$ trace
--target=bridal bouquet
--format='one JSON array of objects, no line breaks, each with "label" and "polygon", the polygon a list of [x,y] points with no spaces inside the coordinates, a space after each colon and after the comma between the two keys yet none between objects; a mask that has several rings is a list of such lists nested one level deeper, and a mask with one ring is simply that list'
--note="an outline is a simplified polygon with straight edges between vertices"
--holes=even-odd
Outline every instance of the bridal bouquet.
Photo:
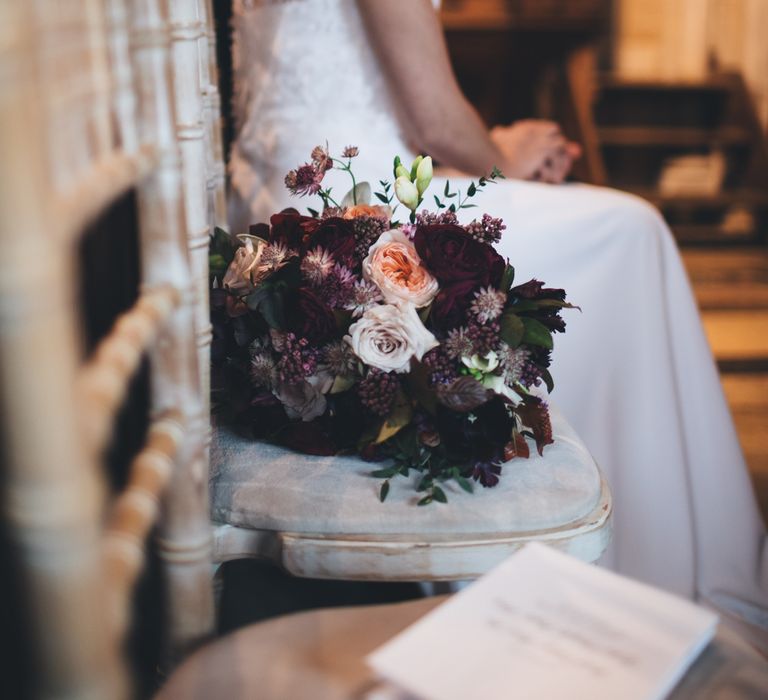
[{"label": "bridal bouquet", "polygon": [[[569,307],[562,289],[549,289],[536,280],[514,285],[514,268],[493,249],[506,226],[487,214],[466,225],[459,224],[457,212],[475,205],[468,201],[502,175],[497,171],[470,184],[463,196],[447,184],[435,201],[436,211],[419,210],[432,177],[432,159],[418,157],[409,169],[396,157],[393,183],[382,180],[373,205],[370,185],[356,182],[352,165],[358,149],[348,146],[339,158],[330,157],[327,148],[316,147],[309,162],[286,175],[286,186],[296,195],[319,195],[323,208],[306,216],[291,208],[235,238],[218,229],[211,242],[214,396],[218,408],[259,437],[311,454],[357,453],[366,460],[389,460],[372,475],[383,479],[379,498],[386,499],[390,478],[418,470],[419,505],[448,500],[440,484],[450,479],[469,492],[476,481],[487,487],[497,485],[504,463],[515,457],[529,457],[529,437],[540,453],[553,437],[546,403],[530,389],[543,383],[551,390],[550,361],[552,334],[566,329],[559,311]],[[338,203],[323,183],[330,169],[342,170],[352,178],[352,191]],[[406,224],[395,220],[400,206],[410,213]]]}]

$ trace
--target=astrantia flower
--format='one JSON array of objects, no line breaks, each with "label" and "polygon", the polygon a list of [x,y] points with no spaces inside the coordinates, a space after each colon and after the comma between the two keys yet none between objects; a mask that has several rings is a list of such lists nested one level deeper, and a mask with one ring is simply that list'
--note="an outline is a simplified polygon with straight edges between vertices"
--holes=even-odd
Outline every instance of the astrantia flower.
[{"label": "astrantia flower", "polygon": [[262,252],[261,261],[261,265],[273,271],[276,271],[285,265],[291,257],[293,257],[298,254],[280,242],[274,242],[266,246]]},{"label": "astrantia flower", "polygon": [[350,145],[346,146],[342,152],[342,157],[347,158],[351,158],[356,157],[359,153],[359,148],[355,146]]},{"label": "astrantia flower", "polygon": [[277,378],[276,364],[273,358],[267,353],[257,353],[251,355],[250,375],[253,382],[256,386],[263,387],[271,390]]},{"label": "astrantia flower", "polygon": [[344,308],[349,302],[356,279],[354,273],[346,267],[339,264],[335,264],[332,270],[321,283],[319,291],[321,295],[329,306],[336,308]]},{"label": "astrantia flower", "polygon": [[319,168],[314,164],[308,163],[301,166],[295,171],[290,171],[286,176],[284,181],[288,189],[295,195],[313,195],[320,191],[325,170]]},{"label": "astrantia flower", "polygon": [[371,307],[383,301],[383,297],[378,287],[373,283],[366,280],[358,280],[352,287],[349,300],[344,307],[352,312],[353,317],[357,317],[361,316]]},{"label": "astrantia flower", "polygon": [[501,343],[499,354],[503,375],[506,383],[511,385],[520,380],[525,366],[529,358],[530,354],[525,348],[512,348],[505,343]]},{"label": "astrantia flower", "polygon": [[450,330],[446,339],[442,345],[449,358],[456,359],[463,357],[472,355],[474,348],[471,337],[465,327],[461,327]]},{"label": "astrantia flower", "polygon": [[478,322],[482,324],[499,317],[503,310],[507,295],[489,286],[475,292],[475,297],[470,308],[470,312],[474,314]]},{"label": "astrantia flower", "polygon": [[328,152],[327,147],[325,148],[321,146],[317,146],[312,150],[311,157],[313,162],[320,172],[325,172],[333,167],[333,162]]},{"label": "astrantia flower", "polygon": [[323,347],[322,356],[322,362],[327,371],[335,376],[340,375],[349,375],[354,374],[358,363],[357,359],[354,355],[349,344],[343,341],[335,341]]},{"label": "astrantia flower", "polygon": [[375,306],[366,311],[362,318],[352,325],[344,339],[350,344],[355,355],[368,365],[386,372],[404,373],[409,371],[412,357],[420,360],[427,351],[440,344],[424,326],[413,304],[404,304],[397,306],[388,304]]},{"label": "astrantia flower", "polygon": [[321,247],[319,246],[306,253],[301,262],[301,270],[302,274],[307,281],[314,286],[319,286],[330,273],[333,268],[335,263],[332,255]]}]

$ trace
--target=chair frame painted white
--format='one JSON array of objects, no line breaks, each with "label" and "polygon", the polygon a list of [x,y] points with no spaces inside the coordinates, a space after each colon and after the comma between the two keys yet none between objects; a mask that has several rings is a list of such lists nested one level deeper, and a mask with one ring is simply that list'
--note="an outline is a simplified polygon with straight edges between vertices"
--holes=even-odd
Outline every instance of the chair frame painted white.
[{"label": "chair frame painted white", "polygon": [[[6,470],[2,510],[20,559],[29,600],[41,697],[116,698],[133,695],[121,652],[134,583],[142,567],[145,535],[156,525],[159,554],[169,588],[169,658],[176,659],[212,634],[214,621],[207,469],[207,279],[208,201],[223,201],[219,172],[209,176],[207,149],[216,146],[206,130],[216,128],[210,113],[204,116],[203,85],[211,106],[217,104],[208,76],[208,24],[185,26],[188,11],[206,19],[210,9],[203,0],[169,3],[159,0],[39,0],[33,3],[0,3],[0,169],[0,377]],[[76,299],[75,246],[89,224],[132,188],[138,201],[142,278],[138,302],[118,319],[90,357],[84,357]],[[133,459],[126,490],[108,498],[100,462],[132,377],[144,356],[149,355],[151,379],[150,426],[145,446]],[[189,41],[203,46],[207,60],[187,73]],[[173,89],[173,75],[194,77],[192,94]]]}]

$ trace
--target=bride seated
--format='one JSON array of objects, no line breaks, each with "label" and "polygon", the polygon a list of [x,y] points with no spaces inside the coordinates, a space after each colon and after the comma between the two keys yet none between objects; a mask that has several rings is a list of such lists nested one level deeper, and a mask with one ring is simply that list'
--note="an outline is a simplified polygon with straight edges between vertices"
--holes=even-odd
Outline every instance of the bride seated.
[{"label": "bride seated", "polygon": [[[360,148],[354,168],[361,179],[375,178],[381,165],[397,153],[408,163],[415,153],[428,153],[444,166],[476,177],[497,166],[510,178],[485,189],[477,203],[486,211],[503,218],[507,228],[497,247],[524,279],[535,274],[554,287],[563,287],[584,312],[570,318],[568,332],[559,341],[553,373],[559,380],[553,398],[593,453],[610,481],[615,501],[614,538],[602,563],[613,570],[698,600],[746,623],[765,624],[768,601],[768,563],[765,532],[718,376],[675,243],[659,213],[644,200],[613,190],[562,182],[579,150],[552,123],[528,121],[488,131],[461,93],[453,76],[436,14],[430,0],[234,0],[235,109],[238,133],[230,158],[230,225],[237,233],[287,206],[296,206],[282,182],[286,173],[326,140],[335,151],[351,143]],[[470,183],[460,176],[450,181],[462,190]]]}]

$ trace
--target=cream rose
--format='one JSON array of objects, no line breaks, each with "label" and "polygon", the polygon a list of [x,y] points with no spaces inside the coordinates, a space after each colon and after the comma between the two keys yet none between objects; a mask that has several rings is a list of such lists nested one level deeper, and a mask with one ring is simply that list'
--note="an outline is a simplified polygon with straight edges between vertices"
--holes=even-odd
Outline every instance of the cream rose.
[{"label": "cream rose", "polygon": [[405,373],[409,371],[411,358],[415,357],[420,361],[425,353],[439,344],[435,337],[424,327],[413,304],[394,305],[385,303],[368,309],[360,319],[349,328],[350,334],[344,337],[357,357],[366,364],[386,372]]},{"label": "cream rose", "polygon": [[414,245],[402,231],[391,230],[381,234],[377,242],[370,247],[368,254],[362,264],[363,277],[379,287],[385,300],[390,303],[408,302],[418,307],[426,306],[433,300],[438,291],[438,282],[423,266]]}]

